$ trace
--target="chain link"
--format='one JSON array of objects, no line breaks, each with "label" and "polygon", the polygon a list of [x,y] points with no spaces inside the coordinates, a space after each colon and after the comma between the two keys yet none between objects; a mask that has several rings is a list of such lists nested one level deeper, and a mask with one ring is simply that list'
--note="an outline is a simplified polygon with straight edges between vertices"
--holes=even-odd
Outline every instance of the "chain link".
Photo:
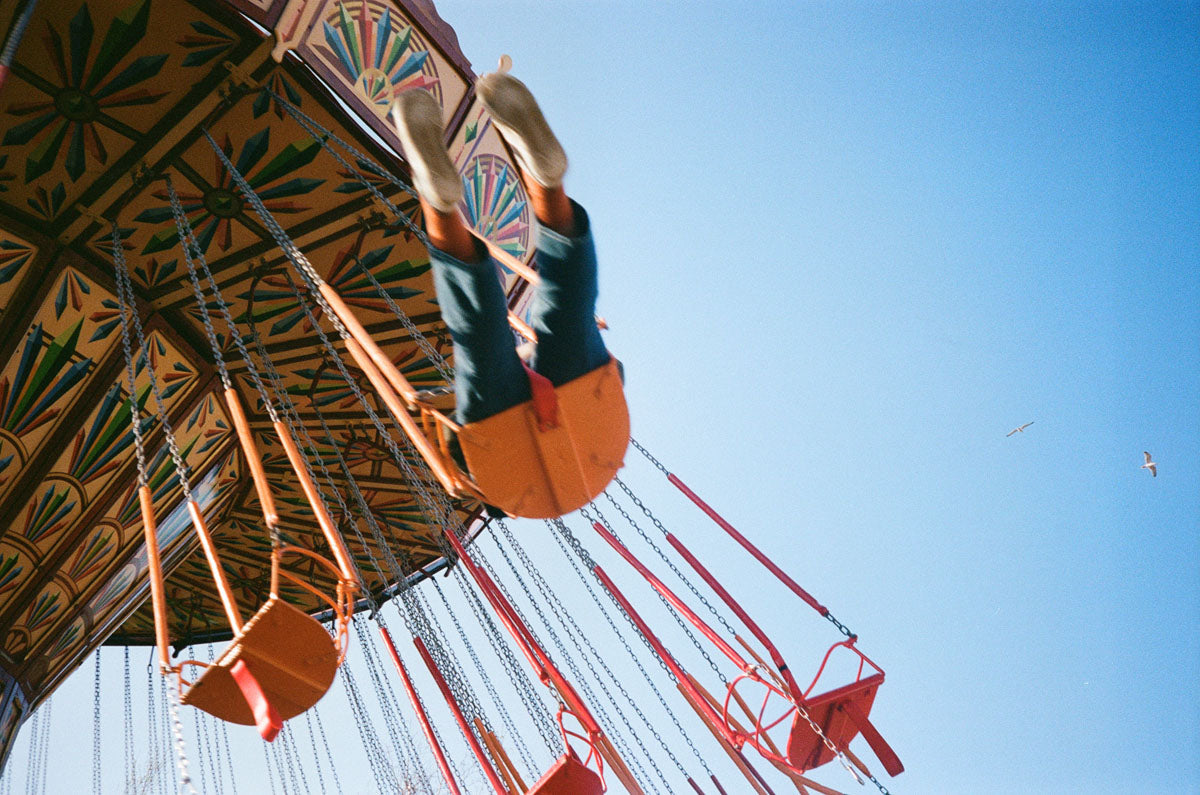
[{"label": "chain link", "polygon": [[[561,518],[546,522],[560,548],[597,607],[667,714],[683,739],[706,772],[711,776],[712,772],[708,766],[705,758],[695,746],[690,736],[684,729],[668,703],[615,623],[571,553],[571,549],[594,576],[597,563]],[[602,588],[618,611],[633,628],[636,636],[641,639],[659,666],[673,683],[678,682],[667,665],[637,628],[633,621],[624,611],[611,593]]]},{"label": "chain link", "polygon": [[124,648],[123,663],[123,684],[124,688],[123,701],[123,711],[124,725],[123,729],[124,749],[124,756],[126,768],[126,780],[129,791],[134,791],[136,784],[136,767],[134,747],[132,698],[130,659],[130,651],[128,645]]},{"label": "chain link", "polygon": [[[533,580],[541,598],[549,607],[597,683],[660,780],[669,790],[670,786],[621,707],[593,665],[593,657],[649,730],[680,773],[686,777],[687,772],[636,702],[629,694],[556,595],[503,520],[495,522]],[[625,746],[623,735],[612,730],[615,726],[589,688],[587,681],[542,610],[538,600],[531,594],[516,566],[500,542],[500,538],[493,533],[493,539],[502,556],[523,590],[545,628],[566,662],[575,678],[583,687],[590,703],[594,703],[609,726],[606,731]],[[641,767],[637,757],[626,750],[625,755]]]},{"label": "chain link", "polygon": [[[666,607],[669,614],[683,633],[704,659],[710,668],[724,685],[728,686],[728,680],[724,673],[711,657],[706,648],[695,635],[693,629],[670,603],[657,589],[653,589],[658,600]],[[613,536],[620,544],[624,545],[612,526],[594,502],[589,505],[596,512],[600,522]],[[588,512],[586,508],[580,508],[580,514],[591,523],[595,521]],[[627,519],[633,520],[625,514]]]},{"label": "chain link", "polygon": [[131,412],[131,426],[134,437],[139,484],[143,486],[148,484],[147,471],[141,425],[141,411],[137,399],[135,360],[132,353],[129,328],[132,321],[127,318],[128,313],[136,316],[137,309],[133,302],[125,300],[122,274],[125,270],[124,254],[118,224],[114,221],[112,227],[111,237],[113,244],[113,254],[116,265],[116,281],[122,333],[122,343],[129,385],[129,396]]},{"label": "chain link", "polygon": [[[461,576],[461,568],[455,567],[459,576],[457,583],[467,598],[474,617],[484,631],[494,650],[500,655],[501,650],[508,652],[508,657],[500,657],[501,663],[517,690],[522,704],[535,722],[535,727],[549,751],[554,749],[550,736],[542,724],[536,720],[535,711],[541,711],[542,706],[534,693],[530,701],[531,686],[520,678],[523,672],[511,657],[511,651],[494,626],[487,621],[486,613],[482,613],[477,599],[470,599],[474,592]],[[528,771],[537,768],[521,734],[517,731],[484,666],[480,663],[475,650],[437,580],[430,580],[452,621],[461,642],[467,651],[472,663],[491,699],[498,709],[502,723],[517,743],[517,750]]]},{"label": "chain link", "polygon": [[[193,498],[188,480],[189,476],[188,468],[181,456],[167,413],[166,405],[160,390],[158,381],[135,302],[133,289],[118,229],[114,221],[113,232],[113,246],[118,297],[121,310],[123,342],[129,332],[125,314],[128,307],[140,355],[144,357],[152,393],[157,407],[157,419],[162,426],[168,447],[185,500],[191,502]],[[134,402],[133,420],[134,428],[138,426],[135,392],[132,388],[133,378],[132,358],[127,355],[126,359],[131,381],[131,398]],[[144,466],[144,457],[140,454],[138,460],[140,481],[144,485],[149,482]]]},{"label": "chain link", "polygon": [[[403,222],[427,248],[430,242],[419,227],[374,185],[368,180],[328,143],[331,136],[361,163],[377,174],[383,176],[389,173],[304,114],[281,97],[265,88],[293,119],[294,119],[350,174],[399,220]],[[446,381],[452,383],[455,375],[443,356],[433,347],[407,314],[395,302],[373,274],[356,257],[356,263],[360,271],[365,274],[395,317],[400,320],[413,340]],[[411,189],[388,175],[393,184],[402,187],[416,198]]]},{"label": "chain link", "polygon": [[102,794],[101,759],[101,657],[100,649],[98,646],[95,653],[95,662],[93,708],[93,721],[92,778],[93,782],[92,791],[97,795]]}]

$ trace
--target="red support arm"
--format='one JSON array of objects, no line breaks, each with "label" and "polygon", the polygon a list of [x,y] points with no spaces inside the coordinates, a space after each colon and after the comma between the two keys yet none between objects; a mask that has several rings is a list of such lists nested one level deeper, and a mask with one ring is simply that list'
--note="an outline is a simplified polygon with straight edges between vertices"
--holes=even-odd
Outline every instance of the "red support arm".
[{"label": "red support arm", "polygon": [[802,693],[794,679],[793,674],[777,648],[766,634],[717,580],[681,542],[672,533],[667,533],[667,541],[718,595],[767,650],[773,663],[784,678],[794,699],[802,699]]},{"label": "red support arm", "polygon": [[380,624],[379,629],[400,676],[404,687],[429,745],[435,756],[435,760],[451,794],[457,795],[461,794],[441,747],[437,740],[428,717],[420,701],[409,676],[399,656],[389,632]]},{"label": "red support arm", "polygon": [[798,596],[824,617],[828,615],[829,611],[781,569],[764,553],[739,532],[676,476],[669,472],[668,479],[674,485],[756,559],[761,563]]},{"label": "red support arm", "polygon": [[427,668],[437,684],[463,735],[484,772],[496,795],[510,795],[502,782],[467,723],[453,695],[420,637],[414,637],[414,642]]},{"label": "red support arm", "polygon": [[668,602],[672,607],[678,611],[741,670],[745,671],[749,666],[744,658],[666,586],[613,535],[600,522],[593,522],[594,530],[625,560],[639,572]]}]

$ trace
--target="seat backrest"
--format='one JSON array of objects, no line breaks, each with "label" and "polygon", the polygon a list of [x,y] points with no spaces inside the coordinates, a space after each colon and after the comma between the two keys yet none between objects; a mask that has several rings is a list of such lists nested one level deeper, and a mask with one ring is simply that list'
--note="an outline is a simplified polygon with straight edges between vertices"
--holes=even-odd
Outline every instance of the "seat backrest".
[{"label": "seat backrest", "polygon": [[472,478],[490,503],[515,516],[531,518],[556,518],[579,508],[601,493],[620,469],[629,441],[629,417],[617,363],[613,359],[603,366],[556,388],[559,421],[557,427],[541,430],[531,402],[522,403],[496,415],[463,426],[458,438]]}]

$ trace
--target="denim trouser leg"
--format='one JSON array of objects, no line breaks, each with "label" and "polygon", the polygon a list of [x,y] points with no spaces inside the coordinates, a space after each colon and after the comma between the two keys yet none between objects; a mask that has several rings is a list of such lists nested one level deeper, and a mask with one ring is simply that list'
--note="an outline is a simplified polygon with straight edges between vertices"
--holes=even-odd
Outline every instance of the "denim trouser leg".
[{"label": "denim trouser leg", "polygon": [[457,418],[461,424],[483,419],[530,399],[531,395],[527,376],[516,352],[512,333],[507,321],[507,303],[497,272],[497,263],[488,255],[482,243],[477,243],[477,262],[465,263],[431,246],[429,250],[434,282],[441,313],[453,340]]},{"label": "denim trouser leg", "polygon": [[588,215],[581,206],[573,202],[576,235],[568,237],[544,227],[540,227],[535,262],[541,280],[532,299],[530,323],[537,335],[538,341],[531,363],[532,368],[558,386],[570,381],[605,364],[610,358],[595,321],[595,306],[598,293],[596,256]]},{"label": "denim trouser leg", "polygon": [[[475,263],[466,263],[430,246],[429,251],[440,310],[454,343],[457,418],[463,424],[484,419],[531,398],[529,382],[515,349],[514,338],[507,321],[507,303],[497,273],[498,266],[480,242]],[[530,321],[539,338],[530,367],[558,386],[601,366],[610,358],[594,320],[595,304],[598,291],[596,259],[588,218],[583,208],[573,202],[577,234],[571,238],[541,227],[534,261],[542,281],[534,293]]]}]

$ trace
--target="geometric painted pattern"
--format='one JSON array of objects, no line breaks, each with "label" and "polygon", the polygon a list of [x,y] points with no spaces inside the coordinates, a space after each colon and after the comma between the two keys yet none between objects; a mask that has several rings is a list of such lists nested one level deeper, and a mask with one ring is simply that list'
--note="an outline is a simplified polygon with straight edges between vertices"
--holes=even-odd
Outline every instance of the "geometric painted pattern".
[{"label": "geometric painted pattern", "polygon": [[[163,176],[169,176],[237,327],[259,365],[265,353],[312,444],[346,505],[355,508],[341,466],[353,475],[389,546],[415,571],[436,565],[443,553],[410,485],[319,339],[323,331],[345,356],[327,317],[306,314],[296,294],[297,276],[202,134],[206,129],[327,282],[338,291],[400,370],[421,387],[444,384],[444,376],[393,315],[388,302],[398,305],[440,357],[450,358],[451,345],[434,300],[428,253],[419,239],[374,202],[362,178],[383,192],[412,221],[420,222],[415,200],[351,159],[349,168],[331,158],[264,87],[399,174],[404,169],[373,137],[396,91],[421,86],[435,93],[449,121],[473,79],[451,35],[423,29],[392,0],[307,0],[318,8],[295,40],[312,69],[271,60],[261,31],[220,4],[180,0],[58,0],[39,3],[0,97],[0,585],[0,667],[36,699],[57,684],[98,641],[147,643],[153,640],[130,422],[134,410],[140,417],[164,563],[171,639],[229,633],[203,557],[198,554],[150,388],[153,371],[231,584],[246,609],[265,597],[270,543],[222,402],[215,364],[176,235]],[[468,188],[470,220],[517,257],[528,255],[531,218],[521,186],[493,129],[476,111],[468,115],[474,133],[457,132],[451,150]],[[329,554],[223,316],[210,296],[207,305],[222,356],[245,406],[281,516],[280,532],[291,544]],[[138,358],[132,401],[125,375],[112,257],[111,222],[116,220],[146,334],[149,355]],[[378,593],[388,584],[371,574],[371,559],[386,557],[362,519],[330,499],[330,511],[345,530],[350,551]],[[329,576],[297,560],[287,564],[322,589],[333,589]],[[305,610],[323,609],[316,597],[289,584],[285,595]],[[265,19],[283,5],[256,0],[255,17]],[[382,417],[362,373],[348,371]],[[468,500],[454,505],[465,522],[480,506]]]}]

